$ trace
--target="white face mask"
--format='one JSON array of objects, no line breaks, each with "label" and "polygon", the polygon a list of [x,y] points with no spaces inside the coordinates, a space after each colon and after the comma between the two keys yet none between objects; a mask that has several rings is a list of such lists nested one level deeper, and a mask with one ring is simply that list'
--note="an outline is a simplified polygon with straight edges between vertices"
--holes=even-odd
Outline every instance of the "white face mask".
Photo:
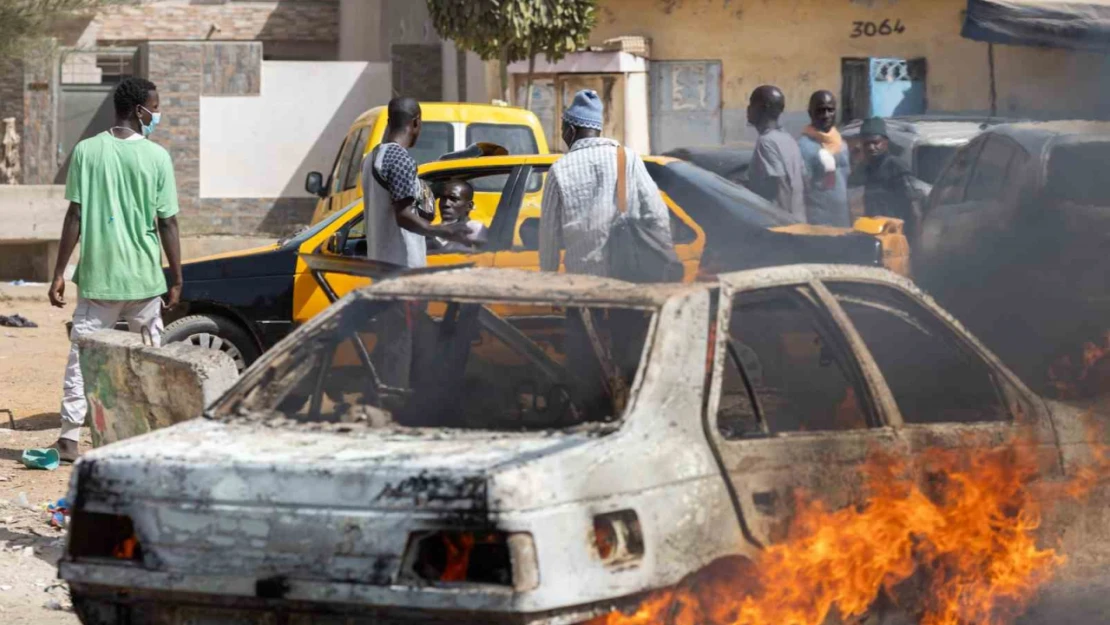
[{"label": "white face mask", "polygon": [[152,134],[160,122],[161,116],[161,112],[153,112],[140,105],[140,107],[151,115],[151,122],[149,125],[143,124],[140,117],[140,123],[143,136],[148,137]]}]

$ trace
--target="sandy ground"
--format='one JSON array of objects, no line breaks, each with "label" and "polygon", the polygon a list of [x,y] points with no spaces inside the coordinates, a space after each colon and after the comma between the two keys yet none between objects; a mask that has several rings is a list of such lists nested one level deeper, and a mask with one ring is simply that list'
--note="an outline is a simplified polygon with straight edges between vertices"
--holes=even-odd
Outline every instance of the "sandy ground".
[{"label": "sandy ground", "polygon": [[[66,495],[70,472],[68,464],[53,472],[28,470],[17,461],[24,448],[49,446],[56,440],[62,376],[68,352],[68,344],[64,324],[72,315],[72,304],[65,310],[53,309],[40,297],[32,301],[0,301],[0,315],[21,314],[40,325],[32,330],[0,327],[0,408],[13,411],[16,430],[12,430],[6,414],[0,411],[0,623],[7,625],[73,625],[79,622],[72,610],[67,591],[56,578],[56,564],[64,546],[64,533],[49,526],[45,505]],[[0,294],[0,298],[15,291],[9,288]],[[42,289],[28,286],[20,289]]]}]

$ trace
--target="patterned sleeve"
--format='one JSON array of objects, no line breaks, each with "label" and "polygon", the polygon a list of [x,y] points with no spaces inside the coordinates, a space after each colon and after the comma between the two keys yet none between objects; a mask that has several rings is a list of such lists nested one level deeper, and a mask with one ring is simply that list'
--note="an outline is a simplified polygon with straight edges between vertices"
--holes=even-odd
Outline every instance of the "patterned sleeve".
[{"label": "patterned sleeve", "polygon": [[415,162],[404,148],[397,145],[389,145],[385,149],[379,173],[384,181],[393,202],[409,199],[415,199],[413,191],[416,187],[417,169]]}]

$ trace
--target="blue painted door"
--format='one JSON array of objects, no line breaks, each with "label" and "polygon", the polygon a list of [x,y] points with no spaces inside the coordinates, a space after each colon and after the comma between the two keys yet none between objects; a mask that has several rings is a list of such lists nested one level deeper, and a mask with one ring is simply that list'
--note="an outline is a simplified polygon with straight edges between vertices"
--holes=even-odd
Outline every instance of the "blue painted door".
[{"label": "blue painted door", "polygon": [[870,116],[875,117],[922,114],[926,111],[925,59],[910,60],[890,58],[870,58]]}]

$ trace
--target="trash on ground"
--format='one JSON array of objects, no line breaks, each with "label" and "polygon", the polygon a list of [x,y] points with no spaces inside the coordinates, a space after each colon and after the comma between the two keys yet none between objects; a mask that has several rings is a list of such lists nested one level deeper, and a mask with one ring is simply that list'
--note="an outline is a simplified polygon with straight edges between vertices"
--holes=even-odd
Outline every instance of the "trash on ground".
[{"label": "trash on ground", "polygon": [[51,527],[62,529],[68,525],[69,519],[69,507],[68,502],[65,498],[61,498],[54,503],[48,505],[47,511],[50,515],[50,523]]},{"label": "trash on ground", "polygon": [[59,451],[55,448],[39,448],[37,449],[28,449],[24,451],[21,457],[21,462],[29,468],[34,469],[54,470],[58,468],[60,464],[60,456]]},{"label": "trash on ground", "polygon": [[0,326],[22,328],[37,328],[38,326],[35,322],[31,321],[19,314],[8,316],[0,314]]}]

